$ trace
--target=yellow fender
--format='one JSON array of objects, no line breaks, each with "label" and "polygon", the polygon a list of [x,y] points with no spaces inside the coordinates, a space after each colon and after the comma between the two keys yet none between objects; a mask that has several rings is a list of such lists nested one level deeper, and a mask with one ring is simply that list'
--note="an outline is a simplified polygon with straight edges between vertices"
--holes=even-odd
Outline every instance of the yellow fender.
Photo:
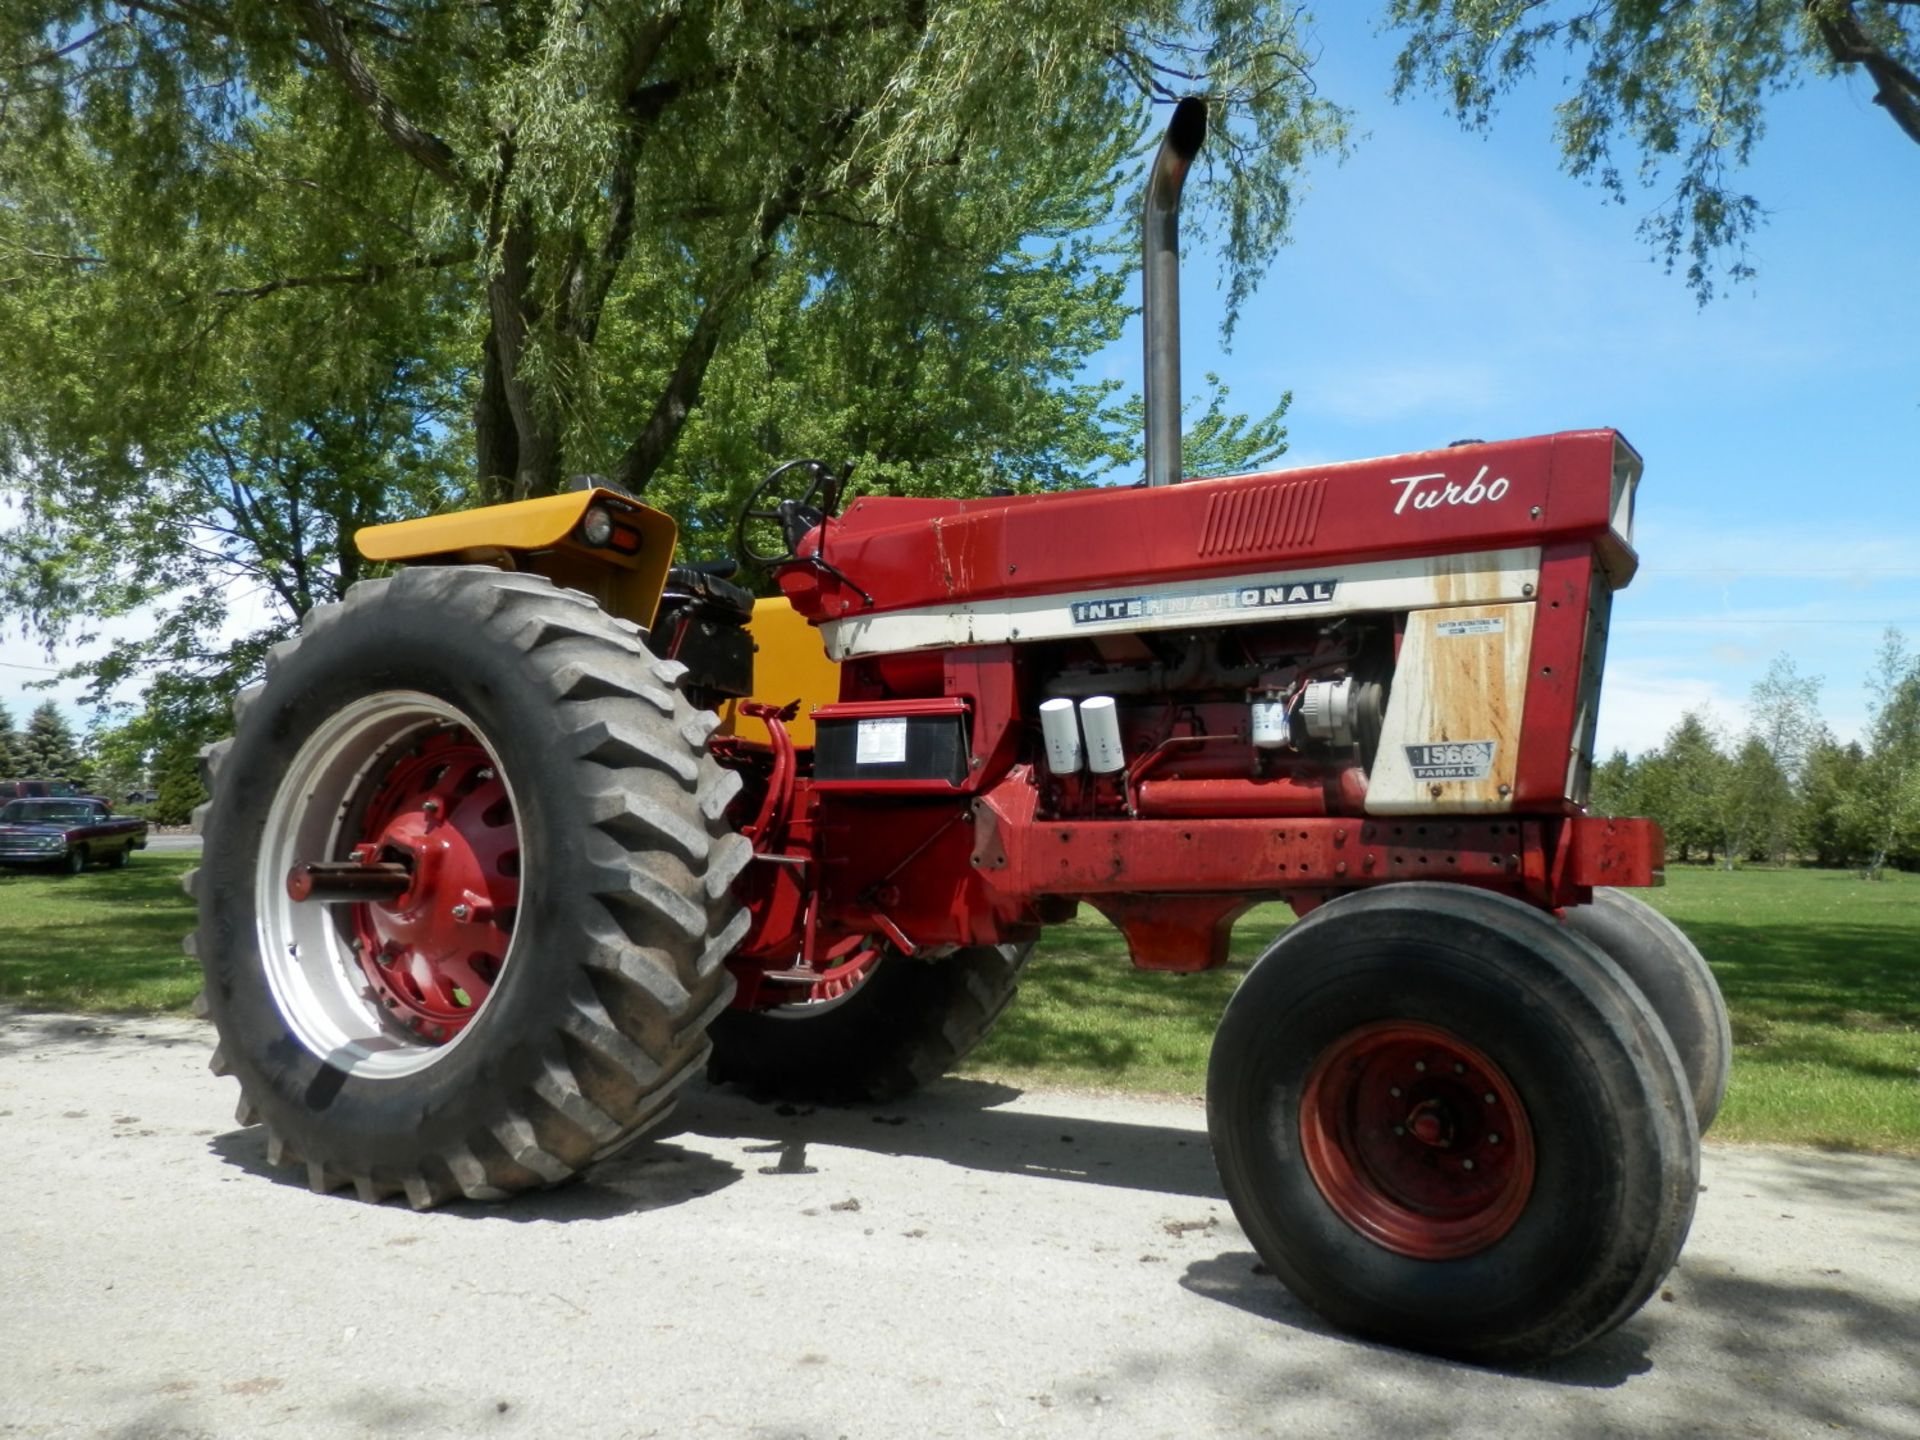
[{"label": "yellow fender", "polygon": [[[545,575],[557,584],[593,595],[609,613],[646,627],[652,624],[675,551],[678,528],[671,517],[613,490],[593,489],[362,528],[355,535],[356,548],[369,561],[398,563],[489,564]],[[585,521],[594,508],[604,512],[611,522],[606,541],[596,544],[586,538]]]}]

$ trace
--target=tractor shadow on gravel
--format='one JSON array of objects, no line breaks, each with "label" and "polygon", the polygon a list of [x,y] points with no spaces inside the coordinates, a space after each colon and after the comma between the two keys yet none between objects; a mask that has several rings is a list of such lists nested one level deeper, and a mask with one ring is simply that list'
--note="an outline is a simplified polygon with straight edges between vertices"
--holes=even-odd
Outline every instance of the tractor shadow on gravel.
[{"label": "tractor shadow on gravel", "polygon": [[894,1156],[912,1155],[969,1169],[1215,1200],[1224,1199],[1205,1132],[1147,1124],[1073,1118],[1001,1108],[1024,1092],[1000,1083],[948,1077],[907,1099],[889,1104],[825,1104],[777,1102],[731,1086],[689,1085],[672,1123],[687,1133],[719,1139],[757,1141],[775,1171],[804,1164],[807,1146],[841,1147]]},{"label": "tractor shadow on gravel", "polygon": [[[1344,1336],[1326,1325],[1263,1272],[1253,1252],[1240,1249],[1189,1264],[1181,1287],[1280,1326],[1342,1340],[1365,1354],[1364,1363],[1335,1369],[1283,1346],[1214,1357],[1219,1365],[1247,1375],[1243,1400],[1279,1411],[1298,1394],[1336,1392],[1361,1412],[1391,1389],[1403,1410],[1458,1397],[1461,1406],[1521,1407],[1537,1387],[1595,1390],[1645,1387],[1642,1413],[1665,1414],[1670,1433],[1787,1434],[1833,1432],[1885,1436],[1913,1434],[1920,1407],[1920,1322],[1910,1308],[1836,1284],[1737,1274],[1721,1263],[1684,1259],[1643,1312],[1570,1356],[1528,1368],[1501,1370],[1475,1367]],[[1560,1424],[1543,1426],[1536,1434],[1589,1435],[1596,1411],[1559,1411]],[[1158,1352],[1137,1358],[1135,1378],[1151,1385],[1167,1358]]]},{"label": "tractor shadow on gravel", "polygon": [[[595,1165],[575,1179],[556,1188],[517,1195],[509,1203],[456,1202],[436,1208],[435,1215],[474,1220],[526,1223],[604,1220],[670,1208],[711,1194],[741,1179],[741,1170],[724,1159],[655,1137],[643,1137],[626,1150]],[[265,1128],[257,1127],[223,1133],[207,1141],[212,1153],[230,1165],[281,1186],[308,1192],[303,1168],[269,1164]],[[351,1191],[326,1197],[329,1203],[351,1202]],[[404,1205],[404,1200],[394,1199],[384,1203]]]}]

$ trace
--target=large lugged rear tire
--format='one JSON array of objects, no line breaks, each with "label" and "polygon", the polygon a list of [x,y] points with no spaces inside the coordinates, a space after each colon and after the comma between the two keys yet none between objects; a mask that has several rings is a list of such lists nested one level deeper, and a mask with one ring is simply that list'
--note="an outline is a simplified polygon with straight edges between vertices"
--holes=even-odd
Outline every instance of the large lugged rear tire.
[{"label": "large lugged rear tire", "polygon": [[1728,1011],[1710,967],[1693,943],[1671,920],[1635,896],[1613,888],[1595,889],[1592,904],[1565,911],[1565,925],[1594,943],[1624,971],[1645,996],[1668,1033],[1689,1083],[1700,1133],[1707,1133],[1723,1102],[1729,1078],[1732,1041]]},{"label": "large lugged rear tire", "polygon": [[1529,1362],[1567,1352],[1612,1328],[1640,1307],[1674,1264],[1689,1227],[1697,1188],[1698,1148],[1688,1090],[1669,1041],[1644,999],[1604,955],[1543,914],[1506,898],[1456,885],[1402,884],[1347,897],[1316,910],[1268,949],[1231,1000],[1215,1040],[1208,1075],[1208,1123],[1226,1195],[1264,1261],[1300,1299],[1341,1327],[1395,1344],[1487,1363]]},{"label": "large lugged rear tire", "polygon": [[972,947],[938,960],[917,962],[888,949],[852,989],[841,995],[765,1009],[726,1011],[713,1022],[709,1078],[792,1099],[885,1101],[901,1097],[951,1070],[984,1040],[1017,991],[1019,975],[1034,947],[1029,944]]},{"label": "large lugged rear tire", "polygon": [[[637,628],[538,577],[472,568],[422,568],[354,587],[343,602],[309,614],[300,637],[269,656],[267,680],[236,703],[236,737],[208,752],[204,865],[188,880],[201,914],[189,946],[206,972],[205,1007],[220,1033],[213,1068],[240,1081],[240,1123],[265,1122],[273,1161],[302,1164],[314,1190],[352,1186],[368,1200],[401,1193],[422,1209],[455,1198],[490,1199],[563,1180],[660,1120],[707,1053],[706,1026],[733,990],[724,961],[747,924],[729,889],[751,850],[723,819],[740,781],[705,753],[714,717],[691,708],[674,687],[681,667],[650,655]],[[328,905],[291,899],[285,879],[292,864],[354,858],[407,865],[409,890],[394,900]]]}]

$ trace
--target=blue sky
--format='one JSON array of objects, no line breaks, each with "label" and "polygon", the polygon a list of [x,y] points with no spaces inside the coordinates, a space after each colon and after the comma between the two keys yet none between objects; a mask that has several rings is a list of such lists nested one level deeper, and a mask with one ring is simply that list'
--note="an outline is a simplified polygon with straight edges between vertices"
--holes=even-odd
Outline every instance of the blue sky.
[{"label": "blue sky", "polygon": [[[1637,526],[1644,569],[1618,602],[1600,725],[1601,748],[1653,746],[1688,706],[1709,705],[1727,727],[1743,725],[1746,692],[1774,655],[1787,653],[1805,674],[1824,677],[1822,712],[1842,736],[1857,734],[1865,711],[1864,679],[1884,626],[1895,622],[1920,641],[1920,308],[1920,150],[1898,133],[1858,82],[1817,79],[1777,103],[1747,185],[1774,213],[1753,244],[1759,280],[1698,310],[1681,277],[1664,273],[1633,233],[1644,207],[1616,205],[1559,172],[1550,130],[1559,72],[1508,101],[1490,137],[1466,134],[1428,97],[1395,106],[1387,96],[1393,45],[1370,34],[1372,7],[1344,7],[1322,23],[1321,87],[1354,110],[1361,137],[1349,162],[1314,169],[1297,212],[1296,243],[1279,254],[1229,353],[1219,349],[1219,305],[1204,252],[1190,254],[1183,300],[1188,381],[1217,370],[1248,412],[1291,388],[1292,464],[1419,450],[1467,436],[1495,439],[1598,425],[1619,427],[1647,459]],[[39,647],[10,633],[0,639],[0,696],[20,720],[40,696],[23,688],[49,664]],[[1138,333],[1133,329],[1089,370],[1138,385]]]},{"label": "blue sky", "polygon": [[[1785,652],[1806,676],[1823,676],[1822,713],[1843,737],[1860,730],[1870,658],[1890,621],[1920,641],[1920,298],[1920,151],[1894,128],[1858,82],[1816,79],[1776,104],[1746,186],[1774,212],[1752,247],[1760,278],[1699,310],[1680,275],[1668,275],[1633,232],[1656,198],[1621,206],[1559,172],[1550,109],[1564,92],[1558,67],[1505,104],[1489,137],[1466,133],[1428,96],[1395,105],[1387,96],[1395,45],[1370,34],[1369,7],[1343,7],[1322,24],[1321,88],[1354,110],[1363,137],[1344,166],[1319,166],[1297,211],[1296,242],[1278,255],[1228,354],[1219,348],[1219,301],[1204,252],[1190,252],[1182,298],[1187,382],[1217,370],[1246,411],[1291,388],[1289,465],[1420,450],[1468,436],[1495,439],[1601,425],[1619,428],[1645,457],[1637,530],[1642,572],[1618,598],[1599,728],[1600,747],[1650,748],[1689,706],[1709,705],[1727,728],[1744,726],[1746,693],[1774,656]],[[1094,365],[1095,373],[1139,384],[1137,328]]]}]

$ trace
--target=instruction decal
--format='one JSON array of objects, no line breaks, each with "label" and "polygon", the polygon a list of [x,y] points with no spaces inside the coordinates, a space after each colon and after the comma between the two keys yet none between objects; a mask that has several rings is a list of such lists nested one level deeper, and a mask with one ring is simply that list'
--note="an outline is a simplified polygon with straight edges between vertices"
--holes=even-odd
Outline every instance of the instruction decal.
[{"label": "instruction decal", "polygon": [[859,720],[857,727],[855,764],[861,765],[905,763],[907,756],[907,719],[902,716]]}]

